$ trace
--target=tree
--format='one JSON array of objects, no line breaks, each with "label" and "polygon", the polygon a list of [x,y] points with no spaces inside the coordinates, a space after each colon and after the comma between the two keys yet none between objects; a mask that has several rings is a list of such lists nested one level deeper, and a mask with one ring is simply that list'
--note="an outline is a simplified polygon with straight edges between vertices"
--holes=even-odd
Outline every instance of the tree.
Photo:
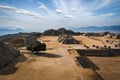
[{"label": "tree", "polygon": [[89,46],[86,46],[87,49],[89,49]]},{"label": "tree", "polygon": [[27,50],[31,50],[30,51],[38,53],[38,51],[45,51],[46,49],[46,45],[47,44],[43,43],[36,41],[36,42],[31,44],[27,46]]},{"label": "tree", "polygon": [[95,45],[91,45],[94,47],[95,47]]},{"label": "tree", "polygon": [[99,47],[100,46],[96,46],[97,50]]},{"label": "tree", "polygon": [[115,45],[115,47],[118,47],[118,45]]},{"label": "tree", "polygon": [[104,48],[107,48],[107,45],[104,45]]},{"label": "tree", "polygon": [[83,46],[86,47],[86,45]]}]

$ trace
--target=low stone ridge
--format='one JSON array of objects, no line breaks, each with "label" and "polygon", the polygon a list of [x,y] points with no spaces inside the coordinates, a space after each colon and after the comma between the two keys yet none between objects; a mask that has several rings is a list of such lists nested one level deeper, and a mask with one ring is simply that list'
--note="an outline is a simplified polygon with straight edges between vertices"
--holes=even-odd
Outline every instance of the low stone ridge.
[{"label": "low stone ridge", "polygon": [[116,39],[120,39],[120,34],[117,34]]},{"label": "low stone ridge", "polygon": [[91,36],[100,37],[102,35],[99,33],[85,33],[82,35],[87,36]]},{"label": "low stone ridge", "polygon": [[10,61],[14,59],[15,58],[20,55],[20,52],[14,48],[0,41],[0,67],[2,67],[7,64],[11,62]]},{"label": "low stone ridge", "polygon": [[99,50],[89,50],[79,49],[77,50],[80,55],[83,56],[104,56],[102,57],[107,56],[105,57],[109,56],[107,57],[112,56],[120,56],[120,49],[113,49]]},{"label": "low stone ridge", "polygon": [[38,38],[39,36],[40,38],[41,33],[32,32],[30,33],[21,33],[13,34],[3,35],[5,36],[0,36],[0,41],[4,41],[7,42],[12,39],[15,38],[26,38],[30,36],[34,36]]},{"label": "low stone ridge", "polygon": [[109,38],[120,39],[120,34],[116,34],[108,32],[103,32],[105,33],[100,34],[106,38]]},{"label": "low stone ridge", "polygon": [[12,46],[16,48],[22,47],[33,43],[40,37],[41,33],[38,33],[35,32],[31,33],[22,33],[14,34],[10,34],[3,36],[0,37],[0,41],[2,41],[6,42]]},{"label": "low stone ridge", "polygon": [[58,41],[64,44],[79,44],[79,41],[78,41],[70,35],[62,35],[58,37]]},{"label": "low stone ridge", "polygon": [[107,32],[97,33],[89,32],[87,33],[83,33],[84,36],[91,36],[100,37],[104,36],[105,38],[109,38],[120,39],[120,34],[118,34]]}]

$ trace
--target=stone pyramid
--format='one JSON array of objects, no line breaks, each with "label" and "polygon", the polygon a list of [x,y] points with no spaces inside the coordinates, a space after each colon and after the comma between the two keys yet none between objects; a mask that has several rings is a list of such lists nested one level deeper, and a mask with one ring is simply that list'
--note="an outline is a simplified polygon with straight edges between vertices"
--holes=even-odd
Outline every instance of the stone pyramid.
[{"label": "stone pyramid", "polygon": [[62,35],[58,37],[58,41],[64,44],[79,44],[79,41],[78,41],[70,35]]},{"label": "stone pyramid", "polygon": [[21,54],[20,53],[20,52],[14,48],[0,41],[0,67],[2,67],[7,64],[12,60]]}]

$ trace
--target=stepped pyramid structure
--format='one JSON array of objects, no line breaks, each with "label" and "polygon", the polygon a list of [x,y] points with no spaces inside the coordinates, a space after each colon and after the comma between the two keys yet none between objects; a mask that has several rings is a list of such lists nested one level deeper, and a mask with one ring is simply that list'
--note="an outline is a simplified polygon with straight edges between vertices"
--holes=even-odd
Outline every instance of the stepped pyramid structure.
[{"label": "stepped pyramid structure", "polygon": [[0,67],[2,67],[7,64],[12,60],[18,56],[21,54],[19,54],[20,52],[19,51],[12,47],[0,41]]},{"label": "stepped pyramid structure", "polygon": [[78,41],[70,35],[62,35],[58,37],[58,41],[64,44],[79,44],[79,41]]}]

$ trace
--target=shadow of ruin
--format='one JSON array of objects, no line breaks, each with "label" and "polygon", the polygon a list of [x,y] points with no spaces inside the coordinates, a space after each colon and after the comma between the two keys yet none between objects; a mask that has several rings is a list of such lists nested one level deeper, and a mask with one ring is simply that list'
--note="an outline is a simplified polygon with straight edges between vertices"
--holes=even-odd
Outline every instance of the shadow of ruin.
[{"label": "shadow of ruin", "polygon": [[100,57],[111,57],[120,56],[120,49],[112,49],[98,50],[90,50],[80,49],[75,50],[77,51],[80,56],[76,57],[77,60],[75,60],[79,63],[76,63],[84,68],[92,68],[94,70],[100,70],[100,68],[94,64],[91,60],[87,58],[87,56],[91,56]]},{"label": "shadow of ruin", "polygon": [[27,59],[24,55],[20,54],[20,56],[19,56],[11,61],[11,62],[3,66],[0,70],[0,74],[3,75],[7,75],[15,73],[18,68],[15,66],[17,63],[20,63],[26,60]]},{"label": "shadow of ruin", "polygon": [[76,57],[76,58],[80,64],[83,68],[92,68],[93,70],[97,70],[101,69],[97,66],[90,60],[85,56],[81,57]]},{"label": "shadow of ruin", "polygon": [[79,55],[80,56],[76,56],[76,61],[77,65],[83,68],[88,69],[92,69],[96,75],[99,79],[97,80],[104,80],[102,76],[96,71],[101,69],[89,59],[88,56],[102,57],[119,57],[120,55],[120,49],[109,49],[99,50],[87,49],[89,50],[82,49],[78,49],[76,50]]},{"label": "shadow of ruin", "polygon": [[50,58],[58,58],[63,57],[61,55],[49,53],[43,52],[37,52],[39,53],[35,53],[34,55],[39,56]]}]

